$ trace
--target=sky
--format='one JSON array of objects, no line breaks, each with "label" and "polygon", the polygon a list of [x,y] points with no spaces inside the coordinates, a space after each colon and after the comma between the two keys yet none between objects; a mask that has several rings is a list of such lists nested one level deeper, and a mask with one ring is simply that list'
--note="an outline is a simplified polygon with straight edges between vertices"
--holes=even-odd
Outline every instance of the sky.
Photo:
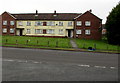
[{"label": "sky", "polygon": [[113,8],[114,7],[117,5],[120,0],[2,0],[0,3],[0,14],[1,14],[5,11],[9,12],[10,13],[35,13],[35,12],[37,9],[39,13],[53,13],[55,9],[57,12],[58,13],[83,13],[91,9],[92,9],[92,13],[99,17],[99,18],[103,19],[103,25],[106,21],[106,17],[110,14],[109,13]]}]

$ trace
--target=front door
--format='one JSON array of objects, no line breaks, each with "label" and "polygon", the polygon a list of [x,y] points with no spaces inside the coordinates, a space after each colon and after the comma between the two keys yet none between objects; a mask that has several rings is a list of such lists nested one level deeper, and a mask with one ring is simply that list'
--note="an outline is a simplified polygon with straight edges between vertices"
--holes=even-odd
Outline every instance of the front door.
[{"label": "front door", "polygon": [[71,30],[68,30],[68,37],[71,37]]},{"label": "front door", "polygon": [[20,29],[20,34],[18,35],[22,36],[23,31],[24,30]]}]

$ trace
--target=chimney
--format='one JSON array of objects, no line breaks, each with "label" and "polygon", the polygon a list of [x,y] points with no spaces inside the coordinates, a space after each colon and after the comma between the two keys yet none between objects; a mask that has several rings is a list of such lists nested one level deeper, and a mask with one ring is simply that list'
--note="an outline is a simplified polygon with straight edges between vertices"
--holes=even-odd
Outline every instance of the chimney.
[{"label": "chimney", "polygon": [[91,8],[89,11],[90,12],[92,12]]},{"label": "chimney", "polygon": [[38,17],[38,11],[36,10],[35,18],[36,17]]},{"label": "chimney", "polygon": [[38,12],[36,9],[36,14],[37,16]]},{"label": "chimney", "polygon": [[56,17],[57,16],[56,11],[55,9],[53,16]]},{"label": "chimney", "polygon": [[56,14],[56,10],[55,9],[54,14]]}]

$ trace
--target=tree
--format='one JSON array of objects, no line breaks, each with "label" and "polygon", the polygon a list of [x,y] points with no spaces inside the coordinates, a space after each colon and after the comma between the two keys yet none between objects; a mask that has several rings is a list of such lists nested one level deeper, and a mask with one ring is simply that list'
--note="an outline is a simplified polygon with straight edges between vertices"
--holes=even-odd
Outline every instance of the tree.
[{"label": "tree", "polygon": [[108,42],[109,44],[120,45],[120,3],[118,3],[118,5],[112,9],[112,10],[107,18],[107,20],[105,26],[107,30],[107,36]]}]

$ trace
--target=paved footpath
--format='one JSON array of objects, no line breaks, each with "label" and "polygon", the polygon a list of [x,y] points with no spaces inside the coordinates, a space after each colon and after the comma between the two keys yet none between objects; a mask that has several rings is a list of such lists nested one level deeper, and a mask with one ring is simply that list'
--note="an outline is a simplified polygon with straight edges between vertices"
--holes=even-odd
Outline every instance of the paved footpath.
[{"label": "paved footpath", "polygon": [[72,46],[74,49],[78,49],[78,47],[76,43],[73,39],[70,39],[70,42]]}]

